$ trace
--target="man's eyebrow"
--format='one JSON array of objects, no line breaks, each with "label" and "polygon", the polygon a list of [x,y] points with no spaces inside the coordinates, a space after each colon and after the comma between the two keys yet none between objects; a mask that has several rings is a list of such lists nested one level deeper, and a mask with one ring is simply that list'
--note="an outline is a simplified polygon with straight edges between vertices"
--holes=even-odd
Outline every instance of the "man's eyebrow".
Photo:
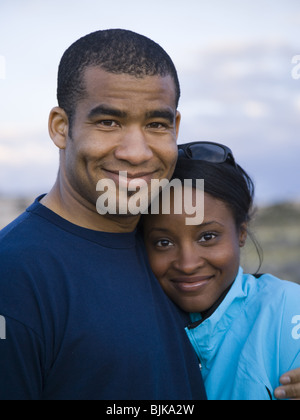
[{"label": "man's eyebrow", "polygon": [[159,118],[163,119],[168,120],[171,124],[174,123],[175,118],[175,114],[173,111],[164,109],[160,109],[162,110],[156,110],[150,111],[146,113],[146,118],[148,119]]},{"label": "man's eyebrow", "polygon": [[99,105],[92,109],[88,114],[88,118],[91,119],[101,116],[110,116],[120,118],[125,118],[127,115],[127,113],[123,111],[119,110],[115,108],[110,107],[106,105]]},{"label": "man's eyebrow", "polygon": [[[88,119],[93,119],[100,116],[108,116],[120,118],[125,118],[128,116],[127,112],[111,107],[107,105],[101,104],[92,109],[88,114]],[[175,113],[168,109],[159,109],[155,110],[146,112],[146,119],[150,119],[157,118],[168,120],[172,125],[175,119]]]}]

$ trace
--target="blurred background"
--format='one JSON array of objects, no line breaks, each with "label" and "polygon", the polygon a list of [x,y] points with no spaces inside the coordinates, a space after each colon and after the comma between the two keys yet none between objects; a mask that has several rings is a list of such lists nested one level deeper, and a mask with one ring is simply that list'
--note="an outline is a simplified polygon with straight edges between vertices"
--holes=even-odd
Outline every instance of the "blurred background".
[{"label": "blurred background", "polygon": [[[130,29],[150,37],[164,47],[173,59],[181,79],[182,96],[179,108],[182,114],[182,123],[179,142],[206,140],[224,143],[232,148],[237,160],[255,180],[257,193],[256,204],[258,208],[252,229],[265,252],[264,263],[260,270],[300,283],[300,105],[300,0],[153,0],[149,2],[138,0],[0,0],[0,229],[22,212],[34,197],[48,191],[55,181],[58,165],[58,153],[48,136],[47,122],[50,109],[56,105],[56,81],[58,64],[63,53],[74,41],[86,34],[99,29],[116,28]],[[250,240],[243,254],[243,263],[247,271],[255,272],[259,263]]]}]

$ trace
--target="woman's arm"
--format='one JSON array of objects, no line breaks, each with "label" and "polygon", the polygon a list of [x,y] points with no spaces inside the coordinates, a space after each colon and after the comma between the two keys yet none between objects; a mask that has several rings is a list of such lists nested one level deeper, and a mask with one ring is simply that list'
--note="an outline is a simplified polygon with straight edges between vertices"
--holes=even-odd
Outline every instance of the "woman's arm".
[{"label": "woman's arm", "polygon": [[287,399],[300,400],[300,368],[293,370],[281,376],[280,381],[282,385],[276,389],[274,393],[276,398],[280,400],[281,399]]}]

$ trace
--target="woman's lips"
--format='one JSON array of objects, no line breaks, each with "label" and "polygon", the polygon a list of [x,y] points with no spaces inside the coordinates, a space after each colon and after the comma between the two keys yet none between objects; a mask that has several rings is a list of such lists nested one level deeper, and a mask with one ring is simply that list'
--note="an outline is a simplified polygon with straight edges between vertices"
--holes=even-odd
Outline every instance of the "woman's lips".
[{"label": "woman's lips", "polygon": [[215,276],[211,275],[210,275],[208,276],[186,277],[182,277],[176,278],[171,280],[175,287],[177,289],[181,292],[194,292],[198,291],[210,282],[210,280]]}]

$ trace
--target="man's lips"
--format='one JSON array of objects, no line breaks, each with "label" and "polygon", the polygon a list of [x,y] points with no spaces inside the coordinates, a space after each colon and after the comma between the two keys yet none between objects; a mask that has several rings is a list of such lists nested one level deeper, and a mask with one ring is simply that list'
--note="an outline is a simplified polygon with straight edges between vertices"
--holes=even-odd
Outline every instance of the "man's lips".
[{"label": "man's lips", "polygon": [[[138,187],[140,184],[140,180],[144,181],[148,184],[150,184],[152,179],[154,178],[154,174],[158,171],[146,172],[138,172],[136,173],[124,171],[119,171],[103,170],[108,179],[112,179],[115,183],[115,184],[120,186],[124,188],[128,188],[129,183],[132,187]],[[126,177],[125,175],[126,172]]]},{"label": "man's lips", "polygon": [[209,275],[205,276],[183,277],[178,277],[170,280],[174,284],[175,288],[182,292],[194,292],[199,290],[210,282],[214,276],[215,275]]}]

